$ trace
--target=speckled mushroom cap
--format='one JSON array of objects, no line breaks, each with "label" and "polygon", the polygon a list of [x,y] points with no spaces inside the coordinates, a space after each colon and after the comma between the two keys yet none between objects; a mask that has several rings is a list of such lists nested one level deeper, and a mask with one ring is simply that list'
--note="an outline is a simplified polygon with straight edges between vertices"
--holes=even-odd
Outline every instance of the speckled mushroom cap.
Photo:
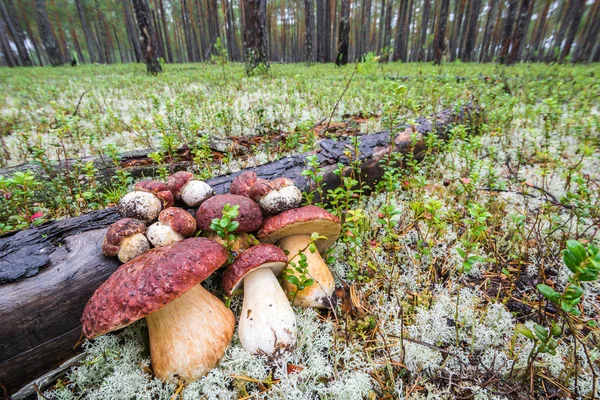
[{"label": "speckled mushroom cap", "polygon": [[260,244],[250,248],[242,253],[224,272],[222,278],[222,286],[225,292],[230,296],[241,285],[245,276],[249,273],[260,268],[271,268],[273,272],[276,276],[280,274],[288,262],[288,258],[284,251],[275,245],[269,244]]},{"label": "speckled mushroom cap", "polygon": [[138,233],[144,234],[146,231],[146,227],[144,223],[138,220],[130,218],[123,218],[114,223],[108,228],[102,247],[103,254],[110,257],[116,256],[120,249],[123,240]]},{"label": "speckled mushroom cap", "polygon": [[185,171],[180,171],[170,175],[167,179],[167,185],[169,189],[173,194],[175,199],[178,200],[181,198],[181,190],[184,185],[188,182],[194,178],[194,176],[191,172]]},{"label": "speckled mushroom cap", "polygon": [[340,234],[341,225],[338,217],[317,206],[310,205],[299,208],[287,210],[280,214],[265,218],[257,236],[258,240],[264,243],[275,243],[284,237],[301,234],[311,234],[316,231],[321,235],[326,236],[327,240],[321,240],[316,243],[319,252],[325,251],[336,241]]},{"label": "speckled mushroom cap", "polygon": [[140,191],[152,193],[158,197],[161,201],[164,208],[172,207],[174,203],[174,198],[173,194],[165,183],[154,180],[145,180],[138,182],[135,186],[135,190]]},{"label": "speckled mushroom cap", "polygon": [[177,207],[171,207],[164,210],[159,214],[158,221],[163,224],[170,226],[173,231],[187,237],[191,236],[197,231],[197,226],[195,218],[189,212]]},{"label": "speckled mushroom cap", "polygon": [[230,193],[235,195],[239,195],[249,197],[248,192],[251,187],[257,180],[257,176],[255,172],[244,172],[236,177],[232,182],[230,186]]},{"label": "speckled mushroom cap", "polygon": [[84,335],[89,339],[126,326],[157,311],[205,279],[227,261],[228,253],[224,247],[206,238],[190,238],[183,241],[154,249],[122,265],[98,288],[85,306],[81,320]]},{"label": "speckled mushroom cap", "polygon": [[271,181],[260,179],[255,182],[251,187],[248,192],[248,196],[252,199],[257,202],[263,197],[267,194],[272,191],[276,191],[288,186],[295,186],[294,182],[287,178],[281,177],[283,178],[277,178]]},{"label": "speckled mushroom cap", "polygon": [[262,220],[262,215],[261,210],[258,204],[247,197],[229,194],[213,196],[201,204],[196,213],[196,220],[199,229],[206,230],[210,230],[210,226],[213,219],[222,217],[223,208],[225,204],[235,205],[239,205],[239,215],[234,220],[238,222],[239,226],[236,232],[252,232],[256,230],[260,227]]}]

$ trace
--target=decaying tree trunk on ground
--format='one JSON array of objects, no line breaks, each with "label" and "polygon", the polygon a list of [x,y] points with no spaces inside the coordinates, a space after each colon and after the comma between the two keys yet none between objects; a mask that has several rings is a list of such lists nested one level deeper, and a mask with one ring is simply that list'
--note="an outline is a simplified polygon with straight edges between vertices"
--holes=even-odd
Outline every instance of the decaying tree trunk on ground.
[{"label": "decaying tree trunk on ground", "polygon": [[[0,356],[0,381],[10,393],[15,393],[26,384],[60,365],[81,351],[75,344],[79,341],[81,329],[79,319],[85,304],[96,289],[118,266],[118,261],[101,255],[101,243],[107,227],[120,218],[115,207],[74,218],[48,223],[39,227],[16,232],[0,238],[0,283]],[[464,123],[476,129],[479,122],[478,113],[468,105],[458,112],[448,109],[436,114],[434,118],[418,118],[414,125],[401,126],[391,143],[389,131],[361,136],[359,152],[353,158],[361,160],[361,180],[372,187],[383,173],[379,162],[391,152],[422,154],[425,149],[425,136],[432,132],[444,139],[451,126],[456,123]],[[332,189],[340,185],[339,177],[334,173],[338,163],[350,164],[346,153],[351,146],[351,141],[325,139],[320,142],[320,148],[316,153],[324,175],[323,183],[326,189]],[[269,179],[284,176],[295,181],[302,191],[311,190],[310,183],[301,173],[305,168],[306,158],[309,153],[293,155],[249,170],[256,172],[259,177]],[[227,193],[232,180],[243,171],[207,181],[217,193]],[[32,392],[32,383],[19,392],[17,397]]]},{"label": "decaying tree trunk on ground", "polygon": [[133,0],[134,10],[138,25],[139,32],[142,39],[141,46],[143,55],[147,68],[147,72],[155,75],[163,71],[158,60],[157,49],[157,44],[155,43],[150,10],[147,0]]}]

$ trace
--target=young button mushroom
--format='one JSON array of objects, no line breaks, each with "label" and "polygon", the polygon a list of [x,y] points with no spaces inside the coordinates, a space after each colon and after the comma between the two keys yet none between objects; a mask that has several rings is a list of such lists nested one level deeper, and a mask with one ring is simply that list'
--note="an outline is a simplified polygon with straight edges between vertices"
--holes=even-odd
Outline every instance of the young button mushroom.
[{"label": "young button mushroom", "polygon": [[146,236],[150,242],[154,247],[158,247],[181,241],[188,237],[193,235],[196,231],[196,220],[186,211],[180,208],[175,207],[171,207],[164,210],[159,214],[158,221],[148,227]]},{"label": "young button mushroom", "polygon": [[124,263],[144,253],[150,249],[148,241],[144,235],[146,228],[145,224],[140,221],[130,218],[124,218],[112,224],[108,229],[102,245],[102,250],[105,255],[111,257],[117,256],[120,261]]},{"label": "young button mushroom", "polygon": [[244,251],[225,271],[222,278],[222,285],[225,292],[230,295],[243,284],[244,288],[243,308],[239,320],[239,338],[244,349],[253,354],[262,353],[273,356],[279,349],[285,350],[293,346],[296,342],[296,321],[295,316],[288,300],[276,278],[287,265],[287,255],[279,248],[270,244],[261,244]]},{"label": "young button mushroom", "polygon": [[299,207],[302,200],[302,194],[293,181],[287,178],[277,178],[271,181],[259,179],[251,186],[248,192],[248,197],[259,203],[262,209],[268,214],[275,215],[283,212],[287,210]]},{"label": "young button mushroom", "polygon": [[181,379],[187,382],[200,378],[211,370],[222,357],[233,335],[235,320],[232,311],[199,284],[227,261],[228,253],[221,245],[204,238],[190,238],[183,241],[151,250],[118,268],[95,292],[85,307],[81,320],[84,335],[89,339],[124,327],[135,321],[145,317],[148,325],[152,366],[155,375],[163,380],[175,382]]},{"label": "young button mushroom", "polygon": [[[332,296],[335,285],[333,276],[320,254],[330,247],[338,239],[340,232],[340,223],[338,218],[319,207],[312,205],[286,211],[278,215],[267,217],[264,221],[257,237],[261,242],[277,243],[281,248],[287,252],[289,261],[294,261],[298,266],[299,252],[303,252],[307,257],[308,271],[308,276],[314,280],[314,284],[296,293],[295,304],[304,307],[312,307],[327,308],[331,306],[329,300]],[[328,238],[316,241],[317,252],[311,253],[308,248],[313,231]],[[296,290],[296,286],[284,280],[283,285],[288,295]]]},{"label": "young button mushroom", "polygon": [[196,207],[209,198],[215,195],[215,193],[211,186],[205,182],[200,180],[193,180],[194,177],[192,173],[185,171],[180,171],[168,177],[167,182],[168,186],[177,200],[181,199],[184,203],[190,207]]},{"label": "young button mushroom", "polygon": [[148,222],[155,220],[163,208],[167,208],[173,206],[174,202],[174,197],[167,185],[161,182],[152,180],[145,180],[135,184],[135,191],[127,194],[120,200],[118,208],[122,216],[141,220]]}]

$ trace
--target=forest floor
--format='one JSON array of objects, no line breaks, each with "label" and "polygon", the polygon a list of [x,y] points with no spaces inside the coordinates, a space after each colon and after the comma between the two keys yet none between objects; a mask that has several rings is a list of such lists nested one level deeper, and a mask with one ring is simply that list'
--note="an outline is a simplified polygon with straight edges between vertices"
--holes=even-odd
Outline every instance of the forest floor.
[{"label": "forest floor", "polygon": [[[326,208],[343,218],[342,236],[326,256],[339,288],[340,303],[330,312],[296,308],[299,338],[296,349],[275,360],[245,353],[236,334],[221,364],[204,378],[187,385],[164,384],[152,377],[143,320],[121,331],[84,344],[87,358],[39,398],[66,399],[195,399],[284,398],[291,399],[592,397],[600,392],[600,255],[597,247],[600,224],[600,116],[598,105],[600,66],[518,65],[510,68],[458,63],[439,67],[423,64],[381,64],[373,60],[339,69],[331,65],[272,65],[269,75],[246,77],[242,65],[168,65],[159,77],[145,76],[140,65],[0,70],[0,135],[4,167],[32,161],[44,167],[52,160],[104,154],[118,163],[119,151],[151,147],[159,178],[168,174],[174,150],[185,142],[192,148],[192,167],[205,178],[277,159],[283,155],[311,150],[320,137],[351,137],[393,127],[442,110],[472,103],[480,108],[485,119],[483,126],[455,125],[447,142],[428,137],[429,149],[420,163],[410,156],[385,160],[386,176],[368,195],[351,173],[340,189],[326,193]],[[0,178],[0,231],[7,231],[112,205],[132,185],[127,169],[117,168],[107,185],[98,185],[95,166],[81,163],[74,171],[46,176],[20,172]],[[212,137],[230,138],[231,149],[244,143],[245,156],[226,151],[217,157],[207,142]],[[219,296],[223,296],[215,278],[204,285]],[[237,316],[241,309],[241,296],[234,296],[230,304]],[[54,195],[35,199],[35,191]]]}]

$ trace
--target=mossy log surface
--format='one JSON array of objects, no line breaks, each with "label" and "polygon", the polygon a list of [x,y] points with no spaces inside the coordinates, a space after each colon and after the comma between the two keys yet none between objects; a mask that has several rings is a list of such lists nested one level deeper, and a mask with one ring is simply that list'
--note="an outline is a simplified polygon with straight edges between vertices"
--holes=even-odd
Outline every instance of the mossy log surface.
[{"label": "mossy log surface", "polygon": [[[82,350],[76,346],[80,338],[81,328],[79,320],[86,302],[100,285],[119,265],[118,260],[101,255],[101,244],[107,227],[119,218],[117,209],[111,208],[73,218],[47,223],[39,227],[16,232],[0,237],[0,359],[0,383],[12,394],[45,373],[51,371]],[[379,161],[391,152],[414,153],[418,156],[425,148],[424,135],[434,132],[443,139],[454,123],[468,123],[476,130],[480,116],[470,105],[456,110],[445,109],[432,117],[418,119],[415,124],[400,127],[392,145],[389,132],[382,132],[361,136],[359,153],[355,157],[361,161],[362,181],[371,185],[383,176]],[[255,171],[260,178],[269,179],[283,176],[294,180],[301,190],[306,191],[311,189],[308,181],[300,174],[306,167],[306,156],[316,154],[323,170],[325,189],[339,187],[340,179],[334,172],[338,163],[348,164],[349,160],[345,152],[354,150],[350,141],[325,139],[319,142],[320,149],[315,152],[288,156],[268,164],[208,180],[217,193],[227,193],[232,180],[244,171]],[[418,133],[416,144],[413,140],[413,133]],[[19,391],[19,396],[32,391]]]}]

